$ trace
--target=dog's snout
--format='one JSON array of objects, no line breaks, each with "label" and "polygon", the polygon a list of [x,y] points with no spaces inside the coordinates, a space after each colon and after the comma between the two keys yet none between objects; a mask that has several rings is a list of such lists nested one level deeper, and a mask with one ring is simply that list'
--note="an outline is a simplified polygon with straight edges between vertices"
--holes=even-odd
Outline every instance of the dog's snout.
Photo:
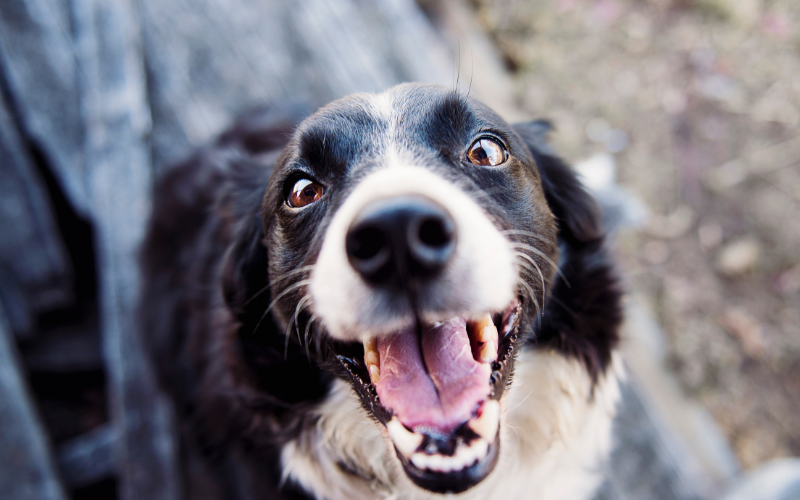
[{"label": "dog's snout", "polygon": [[365,207],[352,223],[346,237],[346,248],[348,259],[353,268],[369,283],[379,284],[395,281],[422,280],[435,277],[445,266],[454,252],[456,244],[456,225],[450,213],[440,205],[427,198],[415,196],[392,198],[371,203]]}]

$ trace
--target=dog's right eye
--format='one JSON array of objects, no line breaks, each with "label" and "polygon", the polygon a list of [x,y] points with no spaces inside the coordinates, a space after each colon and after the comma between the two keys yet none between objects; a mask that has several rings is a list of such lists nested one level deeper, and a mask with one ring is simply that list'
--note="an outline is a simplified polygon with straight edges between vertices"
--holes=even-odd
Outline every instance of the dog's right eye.
[{"label": "dog's right eye", "polygon": [[324,192],[324,188],[319,184],[308,179],[299,179],[294,185],[287,200],[287,204],[291,207],[296,208],[304,207],[313,203],[320,199]]},{"label": "dog's right eye", "polygon": [[483,166],[496,166],[506,162],[508,155],[506,149],[498,140],[492,137],[485,136],[476,140],[469,149],[467,155],[470,162],[476,165]]}]

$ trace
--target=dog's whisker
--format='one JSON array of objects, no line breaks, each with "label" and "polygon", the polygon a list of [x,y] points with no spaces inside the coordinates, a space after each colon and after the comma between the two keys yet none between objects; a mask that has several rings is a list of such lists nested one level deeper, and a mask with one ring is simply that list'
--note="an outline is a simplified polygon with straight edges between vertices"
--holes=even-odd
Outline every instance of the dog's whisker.
[{"label": "dog's whisker", "polygon": [[523,280],[518,281],[528,292],[532,301],[536,307],[537,311],[537,316],[541,316],[541,309],[537,300],[536,299],[535,294],[528,284]]},{"label": "dog's whisker", "polygon": [[347,418],[353,421],[362,424],[369,425],[373,422],[367,421],[359,420],[352,417],[348,414],[345,414],[346,418]]},{"label": "dog's whisker", "polygon": [[549,263],[564,281],[568,288],[572,288],[568,280],[559,267],[554,261],[540,250],[530,245],[525,244],[520,242],[511,242],[513,248],[517,248],[523,250],[527,250],[541,257]]},{"label": "dog's whisker", "polygon": [[304,336],[304,341],[307,358],[311,359],[310,358],[309,343],[309,337],[310,329],[312,325],[317,318],[317,315],[312,315],[309,319],[306,326]]},{"label": "dog's whisker", "polygon": [[510,414],[525,402],[531,395],[534,391],[533,388],[523,399],[512,408],[507,411],[508,414]]},{"label": "dog's whisker", "polygon": [[514,229],[512,230],[503,230],[499,232],[504,235],[513,235],[528,236],[538,240],[544,243],[552,246],[556,246],[556,241],[545,238],[533,232],[525,230],[520,230]]},{"label": "dog's whisker", "polygon": [[289,334],[293,321],[290,321],[285,335],[284,348],[284,361],[288,360],[288,352],[289,338],[290,338]]},{"label": "dog's whisker", "polygon": [[[518,264],[522,267],[527,270],[532,274],[534,274],[534,269],[538,274],[541,280],[542,286],[542,300],[541,309],[538,303],[535,299],[535,297],[531,297],[534,301],[539,311],[544,307],[543,301],[547,293],[546,290],[545,280],[544,279],[543,274],[537,263],[529,256],[520,252],[514,252],[519,257],[521,257],[530,262],[530,265],[523,261],[518,261]],[[531,267],[531,263],[534,267]]]},{"label": "dog's whisker", "polygon": [[542,286],[543,294],[546,294],[546,288],[544,276],[540,268],[534,259],[528,255],[522,252],[514,251],[515,255],[527,261],[534,266],[540,277]]},{"label": "dog's whisker", "polygon": [[248,305],[259,296],[270,288],[272,286],[269,284],[267,284],[256,292],[249,298],[243,303],[243,307]]},{"label": "dog's whisker", "polygon": [[277,278],[270,284],[266,285],[260,289],[244,302],[244,306],[248,305],[259,296],[270,288],[272,284],[276,284],[281,281],[291,276],[305,272],[311,270],[316,266],[312,265],[307,265],[293,270],[286,273]]},{"label": "dog's whisker", "polygon": [[306,294],[298,303],[292,321],[289,322],[285,333],[285,337],[284,356],[285,360],[288,359],[288,347],[290,334],[293,324],[296,328],[298,341],[302,346],[302,341],[300,337],[299,327],[298,320],[298,315],[301,310],[306,306],[302,305],[306,303],[311,299],[311,294]]},{"label": "dog's whisker", "polygon": [[[309,305],[312,298],[311,294],[306,294],[298,303],[295,311],[294,318],[294,323],[297,332],[298,342],[302,344],[302,340],[300,336],[299,327],[298,316],[300,312]],[[287,336],[289,335],[289,331],[287,329]]]},{"label": "dog's whisker", "polygon": [[[522,276],[534,278],[536,277],[536,270],[531,266],[525,262],[517,261],[517,263],[523,272]],[[543,289],[543,296],[546,295],[546,291]]]},{"label": "dog's whisker", "polygon": [[308,265],[297,268],[287,272],[278,277],[273,281],[277,283],[291,276],[308,271],[312,270],[317,266],[313,265]]},{"label": "dog's whisker", "polygon": [[266,309],[259,320],[255,327],[253,331],[256,332],[263,321],[271,309],[276,305],[279,300],[289,293],[303,286],[307,285],[311,283],[311,279],[305,279],[307,280],[302,280],[288,287],[278,294],[275,298]]},{"label": "dog's whisker", "polygon": [[512,430],[515,434],[517,438],[518,442],[518,445],[521,445],[521,439],[515,427],[516,426],[514,426],[507,422],[506,424],[508,428]]}]

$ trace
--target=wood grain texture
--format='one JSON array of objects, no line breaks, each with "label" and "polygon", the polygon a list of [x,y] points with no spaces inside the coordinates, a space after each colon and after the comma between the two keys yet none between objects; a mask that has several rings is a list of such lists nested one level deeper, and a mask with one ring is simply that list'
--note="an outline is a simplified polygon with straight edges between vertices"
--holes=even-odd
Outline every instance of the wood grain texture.
[{"label": "wood grain texture", "polygon": [[18,337],[24,337],[32,333],[35,326],[35,313],[69,303],[72,298],[71,289],[72,279],[70,262],[53,215],[45,184],[38,174],[10,110],[4,98],[0,96],[0,184],[0,270],[0,297],[8,307],[8,318],[12,329]]},{"label": "wood grain texture", "polygon": [[452,58],[430,23],[411,0],[376,2],[361,0],[302,0],[294,2],[247,0],[233,0],[223,3],[212,0],[142,0],[141,9],[149,81],[148,86],[154,123],[153,154],[156,167],[184,156],[190,146],[202,144],[229,124],[233,116],[255,105],[269,105],[282,109],[290,102],[309,102],[317,106],[351,93],[362,91],[381,91],[402,81],[422,81],[450,85],[454,83]]},{"label": "wood grain texture", "polygon": [[70,31],[70,13],[68,0],[13,0],[0,2],[0,63],[7,91],[12,97],[11,104],[17,111],[27,137],[39,146],[77,212],[85,216],[91,215],[86,189],[81,145],[83,141],[83,122],[81,118],[79,70],[76,63]]},{"label": "wood grain texture", "polygon": [[13,337],[2,304],[0,304],[0,423],[0,481],[0,490],[3,498],[15,500],[67,500],[56,471],[48,441],[28,391],[16,350]]},{"label": "wood grain texture", "polygon": [[179,498],[178,473],[175,462],[175,447],[169,409],[158,389],[139,337],[136,316],[139,286],[138,249],[143,238],[149,206],[152,172],[146,137],[151,129],[145,91],[145,79],[139,27],[132,2],[125,0],[75,0],[73,4],[77,57],[82,69],[81,100],[86,126],[84,149],[88,191],[95,222],[100,289],[100,311],[111,415],[120,437],[115,452],[120,499],[125,500],[143,499],[168,500]]}]

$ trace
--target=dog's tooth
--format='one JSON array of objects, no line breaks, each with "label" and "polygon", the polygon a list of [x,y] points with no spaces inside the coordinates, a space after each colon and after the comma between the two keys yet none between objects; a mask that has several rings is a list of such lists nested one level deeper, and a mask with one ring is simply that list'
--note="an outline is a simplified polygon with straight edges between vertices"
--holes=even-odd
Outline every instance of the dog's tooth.
[{"label": "dog's tooth", "polygon": [[363,341],[363,345],[365,357],[371,353],[377,354],[377,339],[373,337],[367,340]]},{"label": "dog's tooth", "polygon": [[365,364],[369,372],[373,383],[377,383],[380,376],[380,361],[379,354],[377,350],[377,341],[374,337],[363,342],[364,352],[365,353],[364,358]]},{"label": "dog's tooth", "polygon": [[421,470],[427,469],[428,464],[428,456],[424,454],[420,453],[414,453],[410,458],[411,463],[416,467]]},{"label": "dog's tooth", "polygon": [[496,341],[487,341],[480,349],[479,357],[479,361],[485,363],[489,363],[496,360],[497,354],[497,345]]},{"label": "dog's tooth", "polygon": [[[491,316],[490,314],[486,313],[486,314],[471,324],[475,341],[481,343],[491,339],[491,327],[494,327]],[[496,337],[496,327],[495,330],[495,339]]]},{"label": "dog's tooth", "polygon": [[410,456],[419,446],[422,442],[423,436],[408,430],[398,419],[397,417],[393,417],[386,425],[390,437],[398,450],[405,456]]},{"label": "dog's tooth", "polygon": [[469,421],[468,425],[473,431],[488,442],[492,442],[496,436],[499,426],[500,406],[498,401],[494,400],[488,400],[483,405],[482,412],[480,416]]},{"label": "dog's tooth", "polygon": [[486,440],[481,438],[473,442],[471,446],[473,450],[474,457],[473,462],[477,460],[481,460],[487,455],[488,451],[489,442]]},{"label": "dog's tooth", "polygon": [[367,351],[365,355],[365,361],[368,366],[373,365],[380,367],[379,359],[379,356],[377,352],[378,351]]},{"label": "dog's tooth", "polygon": [[374,365],[369,365],[369,370],[370,378],[373,383],[374,384],[378,384],[380,380],[380,369],[378,366]]},{"label": "dog's tooth", "polygon": [[428,461],[428,467],[433,470],[437,471],[441,471],[443,467],[444,463],[444,457],[437,453],[429,456]]}]

